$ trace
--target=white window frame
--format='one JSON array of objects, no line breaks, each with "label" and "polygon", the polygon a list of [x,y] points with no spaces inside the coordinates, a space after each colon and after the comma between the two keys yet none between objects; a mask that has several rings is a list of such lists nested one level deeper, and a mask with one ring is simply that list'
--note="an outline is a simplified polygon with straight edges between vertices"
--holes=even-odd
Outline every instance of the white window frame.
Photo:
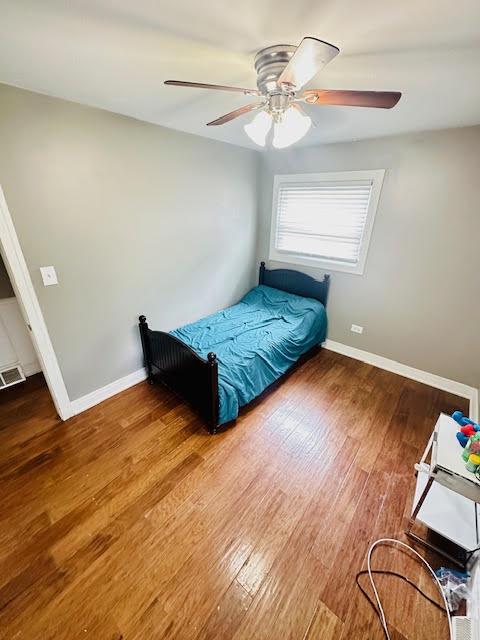
[{"label": "white window frame", "polygon": [[[340,271],[359,275],[363,275],[374,224],[375,217],[385,174],[385,169],[374,170],[296,174],[274,175],[270,237],[270,245],[269,260],[319,268],[326,270]],[[372,188],[364,231],[361,242],[358,262],[354,265],[347,265],[335,260],[302,255],[276,249],[275,242],[277,227],[278,205],[278,194],[280,186],[289,182],[326,182],[343,180],[372,180]]]}]

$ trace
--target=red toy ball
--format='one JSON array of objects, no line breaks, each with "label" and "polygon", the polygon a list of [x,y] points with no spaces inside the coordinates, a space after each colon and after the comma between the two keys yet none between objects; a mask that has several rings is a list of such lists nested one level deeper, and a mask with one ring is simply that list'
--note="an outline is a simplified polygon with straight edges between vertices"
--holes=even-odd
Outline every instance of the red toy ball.
[{"label": "red toy ball", "polygon": [[461,427],[460,431],[465,435],[468,437],[474,436],[476,432],[473,426],[471,425],[466,425],[462,427]]}]

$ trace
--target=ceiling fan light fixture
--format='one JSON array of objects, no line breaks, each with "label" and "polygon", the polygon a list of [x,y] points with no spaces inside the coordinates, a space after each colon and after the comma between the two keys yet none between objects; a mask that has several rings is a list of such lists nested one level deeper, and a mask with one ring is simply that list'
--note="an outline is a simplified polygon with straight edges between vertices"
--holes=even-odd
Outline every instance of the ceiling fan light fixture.
[{"label": "ceiling fan light fixture", "polygon": [[253,142],[258,145],[264,147],[266,142],[266,138],[271,128],[273,120],[272,116],[267,111],[260,111],[253,119],[251,122],[244,126],[244,130]]},{"label": "ceiling fan light fixture", "polygon": [[283,115],[282,120],[274,123],[273,147],[279,149],[288,147],[304,137],[310,128],[311,124],[311,119],[295,108],[291,107]]}]

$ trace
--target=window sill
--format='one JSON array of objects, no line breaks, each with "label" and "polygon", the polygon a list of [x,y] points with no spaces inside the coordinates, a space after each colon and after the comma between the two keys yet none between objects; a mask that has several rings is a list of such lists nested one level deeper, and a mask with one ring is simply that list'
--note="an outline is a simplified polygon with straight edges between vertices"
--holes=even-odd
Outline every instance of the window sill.
[{"label": "window sill", "polygon": [[363,275],[365,265],[359,262],[355,265],[348,265],[337,262],[333,260],[328,260],[288,253],[280,252],[272,248],[269,255],[270,260],[277,262],[292,264],[299,266],[305,266],[320,269],[323,271],[335,271],[358,275]]}]

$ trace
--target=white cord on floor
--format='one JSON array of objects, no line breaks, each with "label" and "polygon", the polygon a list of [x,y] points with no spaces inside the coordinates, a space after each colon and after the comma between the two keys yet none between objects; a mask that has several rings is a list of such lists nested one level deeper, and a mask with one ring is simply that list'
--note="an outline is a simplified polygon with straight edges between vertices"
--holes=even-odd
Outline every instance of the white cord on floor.
[{"label": "white cord on floor", "polygon": [[450,640],[454,640],[453,627],[451,616],[445,594],[441,585],[432,567],[417,551],[407,544],[399,540],[387,538],[383,538],[374,542],[369,549],[367,557],[367,565],[369,577],[373,590],[379,611],[382,625],[388,640],[392,640],[388,630],[386,618],[374,580],[371,569],[371,559],[373,551],[378,545],[386,543],[401,546],[414,554],[426,566],[433,578],[442,596],[448,619],[449,630],[450,636]]}]

